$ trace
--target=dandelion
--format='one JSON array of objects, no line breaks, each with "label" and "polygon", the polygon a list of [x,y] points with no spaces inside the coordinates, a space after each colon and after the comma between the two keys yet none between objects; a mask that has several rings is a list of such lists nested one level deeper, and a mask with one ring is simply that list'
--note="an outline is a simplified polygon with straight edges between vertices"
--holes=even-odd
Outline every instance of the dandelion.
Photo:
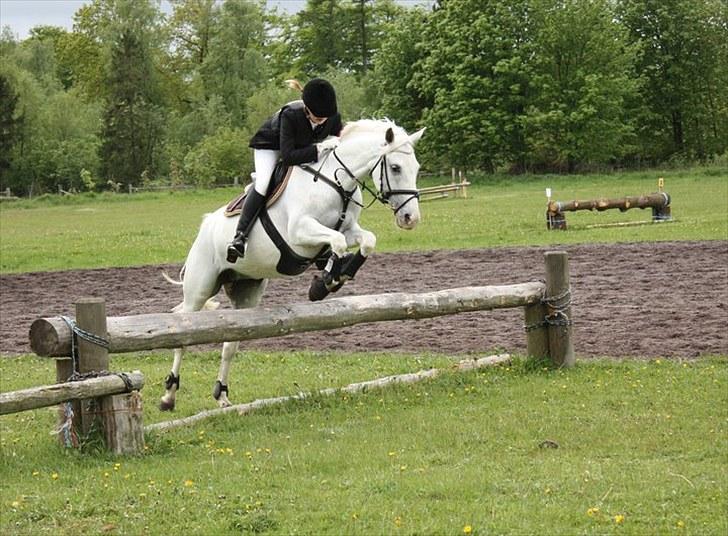
[{"label": "dandelion", "polygon": [[57,472],[53,472],[55,473],[52,473],[51,477],[53,480],[57,480],[59,478],[59,474]]},{"label": "dandelion", "polygon": [[614,516],[614,520],[616,524],[621,524],[623,523],[625,519],[624,515],[620,514],[618,514]]},{"label": "dandelion", "polygon": [[465,525],[463,528],[463,533],[466,534],[471,534],[473,530],[471,525]]},{"label": "dandelion", "polygon": [[114,466],[114,471],[119,471],[121,466],[121,464],[119,463],[115,463]]},{"label": "dandelion", "polygon": [[33,471],[32,474],[32,476],[39,476],[40,472],[39,474],[39,471]]},{"label": "dandelion", "polygon": [[352,520],[356,521],[358,519],[358,515],[355,511],[355,513],[352,513]]},{"label": "dandelion", "polygon": [[193,481],[188,479],[184,481],[184,486],[186,487],[190,487],[194,486],[194,482]]},{"label": "dandelion", "polygon": [[592,507],[587,510],[587,515],[591,517],[593,517],[597,515],[599,513],[600,509],[597,507]]},{"label": "dandelion", "polygon": [[394,524],[398,527],[400,527],[402,523],[402,520],[400,516],[396,516],[394,519]]},{"label": "dandelion", "polygon": [[14,501],[11,503],[11,507],[15,509],[19,508],[21,504],[19,501]]},{"label": "dandelion", "polygon": [[397,452],[393,451],[389,451],[391,452],[388,452],[388,456],[393,457],[397,455]]},{"label": "dandelion", "polygon": [[682,520],[678,520],[676,524],[677,527],[681,529],[685,527],[685,522]]}]

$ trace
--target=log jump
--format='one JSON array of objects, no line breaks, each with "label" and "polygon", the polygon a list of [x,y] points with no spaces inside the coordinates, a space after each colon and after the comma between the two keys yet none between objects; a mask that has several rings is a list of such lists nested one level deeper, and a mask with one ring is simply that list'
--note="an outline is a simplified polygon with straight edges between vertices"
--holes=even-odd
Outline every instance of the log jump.
[{"label": "log jump", "polygon": [[[278,307],[107,317],[103,300],[87,299],[76,303],[76,322],[63,317],[41,318],[32,323],[30,331],[31,348],[40,356],[63,358],[57,360],[57,381],[62,382],[73,375],[105,371],[108,367],[108,354],[177,347],[190,345],[283,336],[292,333],[339,328],[361,323],[428,318],[465,312],[523,307],[528,357],[549,358],[555,366],[566,367],[574,365],[568,258],[566,252],[546,252],[545,257],[546,281],[497,286],[476,286],[422,293],[398,293],[345,297],[322,302]],[[131,388],[127,384],[125,391],[133,392],[106,398],[135,397],[133,401],[125,398],[118,403],[126,413],[127,435],[133,438],[119,446],[109,446],[117,452],[133,452],[143,448],[143,430],[139,389],[144,380],[140,378]],[[36,395],[15,393],[0,396],[0,413],[40,407],[30,400]],[[94,418],[94,412],[82,406],[73,412],[83,430],[90,427],[85,421]],[[78,393],[70,394],[69,388],[37,388],[60,392],[46,406],[60,400],[79,397]],[[119,378],[107,379],[119,393]],[[99,396],[99,391],[84,395]],[[112,393],[105,389],[104,396]]]},{"label": "log jump", "polygon": [[[556,229],[563,230],[567,229],[565,212],[573,212],[582,210],[601,211],[617,209],[621,212],[636,208],[642,209],[651,208],[652,212],[652,222],[663,222],[672,220],[671,209],[671,199],[668,193],[662,190],[664,182],[660,179],[658,192],[639,196],[627,196],[620,198],[606,198],[587,200],[574,200],[566,202],[554,201],[550,200],[550,189],[546,190],[548,199],[546,215],[547,227],[550,231]],[[646,222],[613,223],[618,226],[639,224]]]}]

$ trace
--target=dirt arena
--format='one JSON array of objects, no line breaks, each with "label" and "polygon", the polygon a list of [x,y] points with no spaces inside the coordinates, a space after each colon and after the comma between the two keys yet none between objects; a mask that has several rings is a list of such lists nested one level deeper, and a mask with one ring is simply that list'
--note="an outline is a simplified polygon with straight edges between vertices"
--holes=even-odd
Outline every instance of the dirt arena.
[{"label": "dirt arena", "polygon": [[[561,249],[569,252],[572,282],[575,347],[577,357],[660,357],[677,359],[719,354],[728,356],[728,241],[703,241],[513,248],[479,249],[417,253],[376,254],[365,264],[356,280],[347,284],[337,296],[397,292],[421,292],[462,286],[510,284],[544,278],[543,251]],[[181,289],[166,282],[161,275],[162,268],[176,276],[179,264],[116,269],[77,270],[0,276],[0,354],[5,356],[29,353],[28,332],[31,321],[42,316],[73,315],[73,300],[90,295],[105,298],[109,316],[165,312],[181,301]],[[432,352],[455,354],[501,350],[521,352],[526,348],[521,309],[444,316],[436,319],[384,322],[354,326],[339,330],[289,335],[279,338],[244,342],[240,348],[363,351]],[[312,271],[298,277],[270,281],[264,305],[305,302]],[[227,307],[227,299],[221,294],[220,301]]]}]

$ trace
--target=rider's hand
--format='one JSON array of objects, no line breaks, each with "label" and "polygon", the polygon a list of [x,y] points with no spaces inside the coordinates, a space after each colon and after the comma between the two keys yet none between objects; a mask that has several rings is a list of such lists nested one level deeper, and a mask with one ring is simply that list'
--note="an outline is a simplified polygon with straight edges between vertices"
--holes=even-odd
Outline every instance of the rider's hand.
[{"label": "rider's hand", "polygon": [[334,150],[340,144],[340,139],[336,137],[330,137],[317,144],[316,143],[317,151],[319,155],[326,151]]}]

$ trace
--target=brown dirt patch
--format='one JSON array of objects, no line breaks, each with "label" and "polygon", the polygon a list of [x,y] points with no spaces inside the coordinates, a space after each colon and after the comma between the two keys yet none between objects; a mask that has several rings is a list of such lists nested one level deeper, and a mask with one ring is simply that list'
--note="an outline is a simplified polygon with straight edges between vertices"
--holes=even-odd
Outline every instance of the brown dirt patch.
[{"label": "brown dirt patch", "polygon": [[[565,249],[570,255],[576,355],[582,358],[598,356],[688,358],[714,354],[728,355],[728,241],[702,241],[569,246],[483,249],[413,253],[376,254],[367,262],[357,278],[339,291],[338,296],[395,292],[419,292],[463,286],[519,283],[543,278],[543,251]],[[181,289],[162,280],[161,269],[177,275],[179,265],[110,269],[0,275],[0,355],[29,354],[28,332],[31,322],[41,316],[73,315],[73,300],[91,295],[106,299],[108,316],[168,311],[181,300]],[[466,353],[502,349],[521,353],[526,348],[521,309],[444,316],[436,319],[385,322],[355,326],[338,330],[290,335],[273,339],[246,341],[240,347],[271,350],[286,349]],[[311,271],[300,277],[271,281],[263,304],[276,305],[306,301]],[[222,294],[219,301],[228,304]]]}]

